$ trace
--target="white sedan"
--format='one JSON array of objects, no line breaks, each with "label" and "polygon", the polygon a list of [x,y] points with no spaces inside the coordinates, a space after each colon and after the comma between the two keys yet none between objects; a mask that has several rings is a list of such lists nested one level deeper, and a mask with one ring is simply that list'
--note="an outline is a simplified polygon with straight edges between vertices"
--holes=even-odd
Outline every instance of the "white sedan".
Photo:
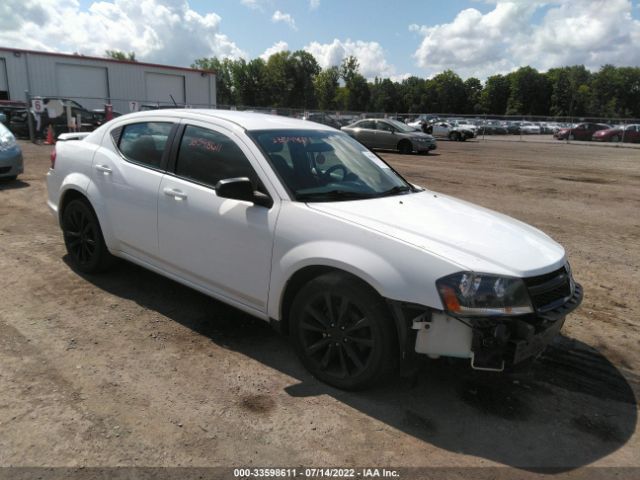
[{"label": "white sedan", "polygon": [[71,263],[81,272],[94,273],[106,269],[116,257],[129,260],[270,322],[290,337],[298,356],[313,375],[329,384],[346,389],[362,388],[411,365],[418,355],[467,358],[473,368],[498,370],[539,354],[562,326],[566,314],[578,307],[583,289],[574,282],[563,248],[541,231],[506,216],[411,184],[374,153],[341,131],[315,123],[256,113],[193,109],[140,112],[119,117],[88,134],[67,135],[57,143],[48,175],[48,205],[60,224]]}]

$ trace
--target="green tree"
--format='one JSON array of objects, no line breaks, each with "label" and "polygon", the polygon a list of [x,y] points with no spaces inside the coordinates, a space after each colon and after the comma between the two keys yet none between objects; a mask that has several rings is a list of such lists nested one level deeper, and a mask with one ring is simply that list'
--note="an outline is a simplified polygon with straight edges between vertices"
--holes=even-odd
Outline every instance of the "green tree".
[{"label": "green tree", "polygon": [[534,68],[528,66],[522,67],[508,75],[510,83],[510,94],[507,106],[507,114],[514,115],[518,114],[529,115],[547,115],[549,111],[550,88],[549,83],[545,75],[540,73]]},{"label": "green tree", "polygon": [[369,86],[365,78],[359,72],[359,63],[355,57],[350,56],[344,59],[340,67],[340,72],[345,84],[346,93],[343,105],[344,109],[354,111],[358,111],[367,110],[370,98],[370,93]]},{"label": "green tree", "polygon": [[291,53],[287,51],[272,54],[266,62],[266,76],[265,89],[271,101],[271,106],[276,107],[287,107],[291,106],[291,93],[294,87],[295,81],[295,76],[291,59]]},{"label": "green tree", "polygon": [[370,110],[378,112],[395,112],[402,111],[401,106],[401,98],[399,92],[399,84],[388,79],[380,79],[376,78],[373,84],[369,84],[369,88],[371,93],[370,100]]},{"label": "green tree", "polygon": [[483,87],[481,81],[474,77],[470,77],[464,81],[464,86],[466,101],[466,107],[464,113],[477,113],[482,111],[481,102],[481,95]]},{"label": "green tree", "polygon": [[291,64],[290,68],[294,78],[288,106],[293,107],[315,108],[317,104],[316,93],[314,87],[314,80],[321,70],[320,66],[313,55],[303,50],[294,51],[289,60]]},{"label": "green tree", "polygon": [[236,101],[241,105],[248,106],[269,106],[269,99],[265,97],[263,88],[266,77],[266,64],[260,57],[247,62],[243,58],[232,63],[233,87]]},{"label": "green tree", "polygon": [[127,53],[119,50],[105,50],[105,56],[117,60],[135,62],[137,62],[135,52],[132,51]]},{"label": "green tree", "polygon": [[337,106],[337,98],[340,76],[339,68],[334,66],[322,70],[314,79],[314,85],[315,95],[320,109],[335,109]]},{"label": "green tree", "polygon": [[456,73],[451,70],[446,70],[427,81],[427,91],[429,98],[429,112],[438,113],[459,113],[464,112],[467,102],[464,82]]},{"label": "green tree", "polygon": [[217,104],[222,105],[235,105],[236,101],[233,83],[233,73],[235,61],[229,58],[225,58],[221,60],[215,57],[209,58],[201,58],[195,60],[191,67],[215,73],[216,77],[216,88]]},{"label": "green tree", "polygon": [[425,94],[426,81],[424,79],[414,76],[408,78],[403,80],[399,85],[399,94],[402,105],[401,110],[412,113],[425,112],[426,108],[423,97]]},{"label": "green tree", "polygon": [[484,87],[481,94],[481,107],[483,112],[491,114],[502,115],[506,113],[508,101],[510,94],[510,83],[508,78],[499,74],[498,75],[490,76],[485,83]]}]

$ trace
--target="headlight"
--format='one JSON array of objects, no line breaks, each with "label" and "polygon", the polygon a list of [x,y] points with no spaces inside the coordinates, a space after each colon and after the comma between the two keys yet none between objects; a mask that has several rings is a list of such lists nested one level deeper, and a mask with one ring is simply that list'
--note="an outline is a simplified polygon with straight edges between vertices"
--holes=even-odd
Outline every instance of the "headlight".
[{"label": "headlight", "polygon": [[520,315],[534,312],[525,284],[522,279],[470,272],[460,272],[437,280],[436,284],[446,310],[452,313],[463,316],[491,316]]},{"label": "headlight", "polygon": [[14,136],[10,133],[0,136],[0,149],[2,150],[6,150],[11,148],[15,146],[16,145],[16,141]]}]

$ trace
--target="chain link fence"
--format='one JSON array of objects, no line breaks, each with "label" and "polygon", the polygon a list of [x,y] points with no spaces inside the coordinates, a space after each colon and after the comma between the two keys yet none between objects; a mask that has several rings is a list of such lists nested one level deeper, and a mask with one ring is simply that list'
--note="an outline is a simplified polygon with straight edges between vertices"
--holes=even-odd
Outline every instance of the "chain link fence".
[{"label": "chain link fence", "polygon": [[635,146],[640,148],[640,119],[601,117],[561,117],[518,115],[517,116],[478,114],[433,113],[373,112],[349,111],[227,105],[193,104],[180,104],[164,100],[121,99],[94,97],[78,97],[68,98],[32,95],[26,92],[24,102],[0,102],[0,114],[4,114],[4,121],[16,136],[38,142],[46,138],[51,131],[54,136],[72,131],[91,131],[111,119],[130,112],[171,108],[197,108],[250,111],[302,119],[341,128],[363,118],[391,118],[411,125],[431,134],[435,125],[444,124],[474,131],[474,141],[577,142],[587,144],[606,143],[621,146]]}]

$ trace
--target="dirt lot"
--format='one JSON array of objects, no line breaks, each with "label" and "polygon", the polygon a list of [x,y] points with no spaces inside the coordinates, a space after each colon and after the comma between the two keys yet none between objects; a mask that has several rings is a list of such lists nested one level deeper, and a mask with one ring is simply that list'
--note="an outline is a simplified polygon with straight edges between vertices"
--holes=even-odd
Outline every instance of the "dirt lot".
[{"label": "dirt lot", "polygon": [[0,183],[0,285],[4,296],[0,313],[0,465],[61,466],[439,466],[507,466],[529,471],[552,466],[563,472],[590,465],[640,467],[640,437],[636,431],[640,377],[640,150],[616,148],[590,148],[576,145],[508,142],[440,142],[438,153],[426,156],[383,155],[413,182],[504,212],[545,230],[567,248],[576,277],[585,287],[585,304],[567,320],[561,335],[529,374],[512,377],[470,371],[465,364],[427,361],[413,382],[402,378],[393,384],[363,393],[344,393],[317,382],[303,370],[286,341],[265,324],[173,282],[123,261],[108,275],[84,277],[68,268],[60,232],[45,203],[49,148],[23,143],[27,172],[15,183]]}]

